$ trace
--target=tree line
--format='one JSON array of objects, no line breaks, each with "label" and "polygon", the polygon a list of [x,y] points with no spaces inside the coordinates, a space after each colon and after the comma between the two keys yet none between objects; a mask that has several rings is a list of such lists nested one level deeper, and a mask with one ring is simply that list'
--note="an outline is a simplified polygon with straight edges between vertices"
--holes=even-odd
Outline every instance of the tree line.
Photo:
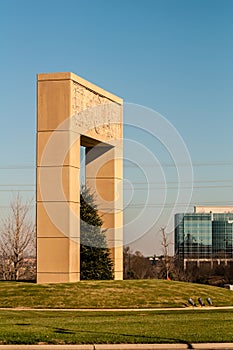
[{"label": "tree line", "polygon": [[149,279],[153,278],[179,281],[206,284],[217,286],[222,286],[225,284],[233,284],[233,264],[224,265],[224,263],[216,265],[212,268],[209,263],[204,263],[199,266],[194,262],[190,262],[184,270],[183,262],[178,260],[175,256],[166,256],[162,255],[158,256],[146,257],[139,251],[132,252],[129,247],[124,247],[124,279]]},{"label": "tree line", "polygon": [[[10,209],[7,216],[3,219],[0,225],[0,280],[25,280],[36,281],[36,229],[31,214],[31,202],[24,202],[18,194],[10,205]],[[161,241],[162,255],[150,257],[146,257],[139,251],[132,252],[128,246],[124,246],[123,253],[124,279],[149,279],[153,278],[191,282],[210,284],[218,286],[225,284],[233,284],[233,265],[218,265],[212,268],[207,264],[203,264],[198,267],[194,264],[188,264],[185,270],[181,261],[177,260],[175,256],[169,256],[169,245],[171,244],[166,235],[165,228],[161,228]],[[114,278],[112,261],[110,251],[107,247],[106,236],[106,231],[102,227],[103,223],[102,219],[99,215],[94,196],[89,189],[83,187],[80,196],[80,216],[81,220],[80,229],[81,244],[80,245],[80,274],[82,280],[105,280]]]}]

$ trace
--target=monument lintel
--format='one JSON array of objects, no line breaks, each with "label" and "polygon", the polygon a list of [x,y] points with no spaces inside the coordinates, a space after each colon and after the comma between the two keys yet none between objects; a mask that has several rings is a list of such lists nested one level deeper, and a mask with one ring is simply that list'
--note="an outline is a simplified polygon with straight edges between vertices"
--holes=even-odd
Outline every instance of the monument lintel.
[{"label": "monument lintel", "polygon": [[37,76],[38,81],[52,81],[67,80],[71,80],[78,83],[91,91],[95,92],[100,95],[107,98],[112,101],[117,103],[121,105],[123,104],[123,99],[90,82],[79,76],[71,72],[59,72],[55,73],[39,73]]}]

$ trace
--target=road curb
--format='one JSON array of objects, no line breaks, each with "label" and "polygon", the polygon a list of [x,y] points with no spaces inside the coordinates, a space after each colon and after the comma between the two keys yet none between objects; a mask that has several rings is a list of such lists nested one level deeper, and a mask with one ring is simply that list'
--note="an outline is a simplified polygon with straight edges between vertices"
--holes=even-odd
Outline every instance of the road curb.
[{"label": "road curb", "polygon": [[177,311],[198,310],[204,310],[208,311],[213,310],[220,310],[233,309],[233,306],[221,306],[215,307],[211,306],[203,307],[193,307],[189,306],[191,307],[161,308],[110,308],[106,309],[100,308],[94,308],[90,309],[86,308],[68,308],[62,309],[64,308],[36,308],[16,307],[10,308],[0,307],[0,311],[40,311],[42,312],[47,311],[56,312],[60,311],[69,312],[139,312],[144,311],[142,312],[149,311]]},{"label": "road curb", "polygon": [[233,343],[214,343],[196,344],[192,344],[186,343],[188,344],[104,344],[70,345],[47,345],[43,344],[33,345],[0,345],[0,350],[181,350],[185,349],[208,350],[233,350]]}]

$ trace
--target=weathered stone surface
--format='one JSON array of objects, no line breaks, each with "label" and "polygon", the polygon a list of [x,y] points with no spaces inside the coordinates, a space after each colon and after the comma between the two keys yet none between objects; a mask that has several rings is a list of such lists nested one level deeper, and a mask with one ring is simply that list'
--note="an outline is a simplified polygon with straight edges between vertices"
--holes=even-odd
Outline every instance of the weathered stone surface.
[{"label": "weathered stone surface", "polygon": [[101,141],[108,141],[116,139],[122,138],[122,128],[121,105],[120,105],[97,93],[93,95],[93,92],[81,85],[73,81],[72,114],[72,121],[71,126],[73,130],[89,136]]}]

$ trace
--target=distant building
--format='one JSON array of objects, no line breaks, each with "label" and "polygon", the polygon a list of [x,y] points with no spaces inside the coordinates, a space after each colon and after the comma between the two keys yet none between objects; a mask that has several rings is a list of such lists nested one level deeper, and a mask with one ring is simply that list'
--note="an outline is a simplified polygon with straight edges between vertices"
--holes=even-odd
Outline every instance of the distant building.
[{"label": "distant building", "polygon": [[215,264],[224,264],[233,263],[233,207],[194,207],[194,213],[180,213],[175,215],[175,252],[176,258],[180,260],[183,264],[185,269],[190,262],[200,266],[201,263],[209,263],[213,269]]}]

